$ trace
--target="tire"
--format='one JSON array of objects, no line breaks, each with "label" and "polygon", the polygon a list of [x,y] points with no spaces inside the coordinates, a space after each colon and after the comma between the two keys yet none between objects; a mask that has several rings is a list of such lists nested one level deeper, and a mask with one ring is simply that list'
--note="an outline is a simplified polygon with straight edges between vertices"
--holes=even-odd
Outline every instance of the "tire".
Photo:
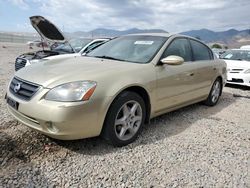
[{"label": "tire", "polygon": [[146,110],[144,100],[137,93],[126,91],[117,96],[117,98],[113,102],[110,107],[106,116],[102,133],[102,137],[108,141],[108,142],[114,146],[118,146],[119,147],[127,145],[135,141],[141,131],[145,121],[146,114]]},{"label": "tire", "polygon": [[214,82],[209,94],[208,98],[204,101],[204,104],[208,106],[212,106],[216,105],[219,99],[222,92],[222,84],[220,79],[218,77]]}]

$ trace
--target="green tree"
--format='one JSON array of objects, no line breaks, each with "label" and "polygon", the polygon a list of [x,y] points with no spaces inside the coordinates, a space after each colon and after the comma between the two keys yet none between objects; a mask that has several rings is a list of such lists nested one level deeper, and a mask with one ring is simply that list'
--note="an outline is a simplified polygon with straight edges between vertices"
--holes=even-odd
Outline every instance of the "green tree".
[{"label": "green tree", "polygon": [[216,43],[212,45],[212,48],[222,49],[222,46],[218,44],[216,44]]}]

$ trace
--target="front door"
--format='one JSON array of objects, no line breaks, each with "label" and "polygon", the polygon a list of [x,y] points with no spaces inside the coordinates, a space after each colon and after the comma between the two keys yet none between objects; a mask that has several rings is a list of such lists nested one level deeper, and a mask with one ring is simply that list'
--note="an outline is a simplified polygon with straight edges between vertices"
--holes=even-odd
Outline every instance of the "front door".
[{"label": "front door", "polygon": [[192,54],[190,45],[189,41],[185,38],[175,38],[171,43],[166,49],[163,54],[161,58],[166,57],[170,55],[176,55],[181,57],[184,59],[184,63],[180,65],[160,65],[156,67],[157,82],[156,97],[157,99],[156,112],[179,105],[193,99],[193,93],[196,88],[196,86],[194,83],[195,74],[194,73],[196,68],[192,62]]}]

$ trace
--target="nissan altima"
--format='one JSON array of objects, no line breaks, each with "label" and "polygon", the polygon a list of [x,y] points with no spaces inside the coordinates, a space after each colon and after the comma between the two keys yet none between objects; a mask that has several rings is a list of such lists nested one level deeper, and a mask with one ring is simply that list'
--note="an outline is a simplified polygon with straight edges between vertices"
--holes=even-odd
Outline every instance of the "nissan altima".
[{"label": "nissan altima", "polygon": [[206,105],[213,106],[217,104],[226,80],[226,65],[224,61],[214,57],[213,53],[209,47],[197,39],[181,35],[161,34],[137,34],[118,37],[102,45],[84,56],[61,59],[56,59],[42,62],[26,67],[15,73],[9,84],[6,95],[7,107],[11,115],[27,126],[44,134],[57,139],[68,140],[99,136],[100,135],[115,146],[124,146],[134,141],[140,133],[144,125],[149,123],[151,118],[191,104],[203,101]]}]

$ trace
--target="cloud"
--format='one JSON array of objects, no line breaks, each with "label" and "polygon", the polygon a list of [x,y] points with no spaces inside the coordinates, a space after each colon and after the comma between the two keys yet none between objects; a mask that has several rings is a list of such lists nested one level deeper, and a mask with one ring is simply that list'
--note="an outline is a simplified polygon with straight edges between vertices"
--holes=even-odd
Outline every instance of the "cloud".
[{"label": "cloud", "polygon": [[135,27],[139,28],[148,29],[155,28],[164,29],[170,32],[179,32],[192,29],[197,29],[206,28],[216,30],[223,30],[231,28],[242,29],[250,27],[249,19],[250,15],[250,0],[219,0],[205,0],[207,1],[199,0],[144,0],[93,0],[89,1],[75,0],[49,0],[45,1],[39,0],[26,0],[8,0],[21,7],[29,7],[30,3],[36,4],[36,7],[40,7],[39,10],[43,15],[53,22],[60,28],[70,32],[80,30],[86,31],[98,28],[120,29],[121,30]]},{"label": "cloud", "polygon": [[30,32],[33,31],[34,33],[34,30],[30,23],[18,24],[20,23],[16,24],[16,29],[18,30]]},{"label": "cloud", "polygon": [[23,0],[7,0],[10,2],[14,5],[15,5],[22,9],[27,10],[29,7],[28,3]]}]

